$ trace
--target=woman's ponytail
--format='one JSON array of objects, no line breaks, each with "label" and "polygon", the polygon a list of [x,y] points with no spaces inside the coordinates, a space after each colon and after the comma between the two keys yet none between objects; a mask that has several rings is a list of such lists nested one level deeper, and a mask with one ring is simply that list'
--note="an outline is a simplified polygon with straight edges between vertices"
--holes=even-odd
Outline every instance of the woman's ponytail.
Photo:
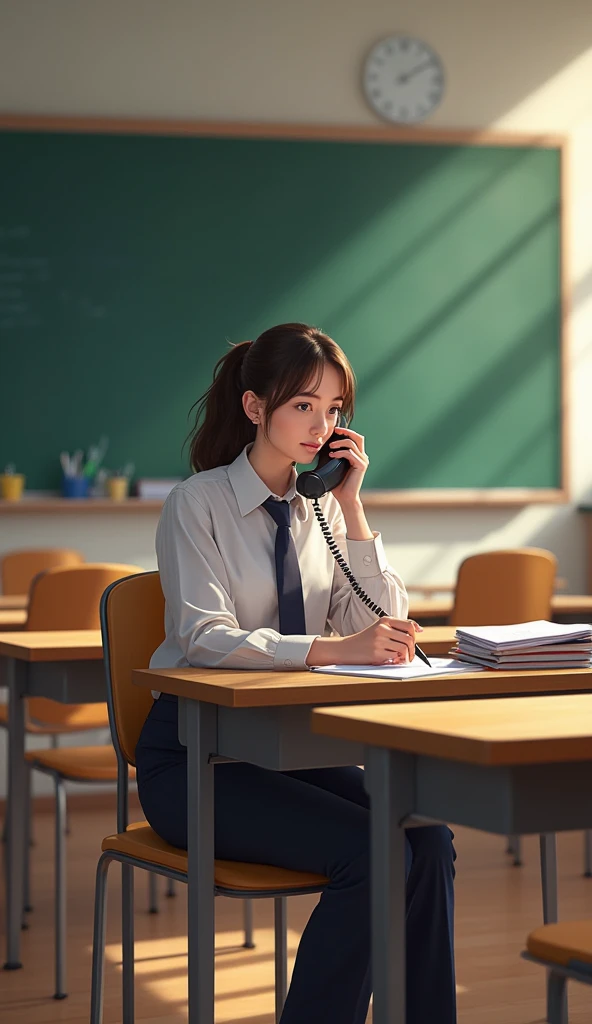
[{"label": "woman's ponytail", "polygon": [[[255,441],[256,427],[247,416],[242,406],[243,382],[243,362],[253,342],[245,341],[235,345],[215,365],[213,383],[192,408],[197,407],[194,426],[187,440],[190,441],[190,463],[195,472],[230,464],[250,441]],[[202,413],[204,417],[201,424]]]}]

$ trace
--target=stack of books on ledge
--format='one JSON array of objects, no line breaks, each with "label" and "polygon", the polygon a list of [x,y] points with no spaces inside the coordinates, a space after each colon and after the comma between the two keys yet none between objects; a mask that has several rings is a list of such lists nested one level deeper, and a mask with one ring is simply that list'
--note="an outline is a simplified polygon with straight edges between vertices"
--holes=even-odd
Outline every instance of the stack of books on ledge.
[{"label": "stack of books on ledge", "polygon": [[530,669],[588,668],[592,666],[592,625],[579,623],[566,625],[543,620],[499,626],[466,627],[456,629],[456,645],[450,653],[458,661],[491,669]]}]

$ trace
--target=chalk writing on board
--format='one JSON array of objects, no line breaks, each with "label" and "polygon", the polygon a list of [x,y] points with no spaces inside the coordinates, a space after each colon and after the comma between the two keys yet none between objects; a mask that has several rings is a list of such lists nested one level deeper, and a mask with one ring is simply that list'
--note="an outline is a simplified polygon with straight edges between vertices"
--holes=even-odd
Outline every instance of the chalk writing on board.
[{"label": "chalk writing on board", "polygon": [[[51,275],[48,257],[37,255],[17,255],[0,249],[0,331],[27,330],[37,327],[43,322],[39,311],[40,299],[43,287],[51,281]],[[0,245],[12,242],[27,241],[32,233],[27,225],[0,225]]]}]

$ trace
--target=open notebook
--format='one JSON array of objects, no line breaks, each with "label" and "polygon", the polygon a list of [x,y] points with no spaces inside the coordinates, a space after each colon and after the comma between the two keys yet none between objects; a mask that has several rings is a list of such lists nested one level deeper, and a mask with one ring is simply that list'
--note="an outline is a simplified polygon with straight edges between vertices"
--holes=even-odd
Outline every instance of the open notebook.
[{"label": "open notebook", "polygon": [[404,665],[385,664],[381,665],[345,665],[315,666],[312,670],[316,672],[340,675],[347,675],[395,680],[401,681],[479,671],[479,668],[474,665],[464,665],[452,659],[434,657],[430,657],[431,668],[425,665],[417,656],[411,663]]}]

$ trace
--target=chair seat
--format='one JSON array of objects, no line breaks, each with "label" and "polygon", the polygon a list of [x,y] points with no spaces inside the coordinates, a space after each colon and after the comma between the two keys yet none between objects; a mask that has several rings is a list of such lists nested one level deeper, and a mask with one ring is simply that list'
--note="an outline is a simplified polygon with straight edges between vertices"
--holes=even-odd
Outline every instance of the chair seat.
[{"label": "chair seat", "polygon": [[[67,723],[49,723],[37,722],[27,718],[25,724],[25,732],[32,735],[59,735],[109,727],[108,713],[106,705],[101,703],[78,706]],[[8,705],[0,702],[0,727],[8,727]]]},{"label": "chair seat", "polygon": [[547,962],[566,966],[571,961],[575,960],[592,964],[592,919],[587,920],[565,921],[541,926],[529,934],[527,941],[527,950],[532,956]]},{"label": "chair seat", "polygon": [[[97,746],[61,747],[56,749],[28,751],[25,756],[28,761],[41,770],[46,769],[57,773],[67,780],[102,781],[117,781],[117,763],[114,748],[110,745]],[[130,778],[135,778],[135,769],[130,767]]]},{"label": "chair seat", "polygon": [[[215,887],[222,889],[253,891],[290,891],[320,889],[327,885],[329,880],[324,876],[312,873],[295,871],[266,865],[221,860],[215,859]],[[126,832],[108,836],[102,841],[102,850],[127,855],[183,873],[187,873],[187,852],[164,842],[146,822],[131,823]]]}]

